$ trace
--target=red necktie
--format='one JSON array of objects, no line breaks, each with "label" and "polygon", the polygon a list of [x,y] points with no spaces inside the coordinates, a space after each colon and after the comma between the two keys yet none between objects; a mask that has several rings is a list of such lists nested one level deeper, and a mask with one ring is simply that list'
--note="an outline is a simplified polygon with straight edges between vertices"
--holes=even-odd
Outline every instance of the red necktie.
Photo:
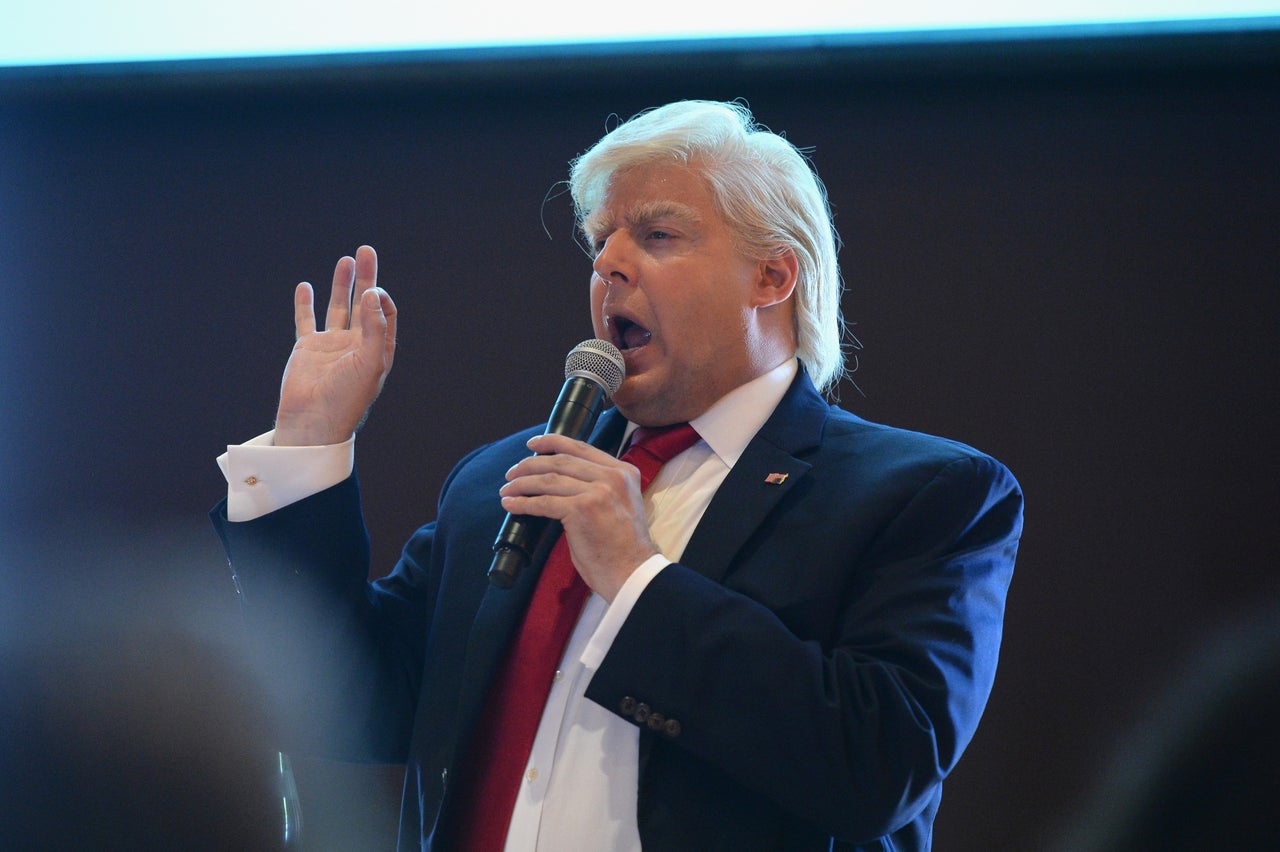
[{"label": "red necktie", "polygon": [[[512,811],[556,670],[589,592],[571,561],[566,538],[562,535],[551,551],[506,660],[489,691],[485,707],[474,734],[467,776],[469,782],[458,823],[461,835],[455,848],[464,852],[499,852],[503,849]],[[640,470],[642,492],[666,462],[693,444],[700,437],[688,423],[652,429],[638,428],[622,458]]]}]

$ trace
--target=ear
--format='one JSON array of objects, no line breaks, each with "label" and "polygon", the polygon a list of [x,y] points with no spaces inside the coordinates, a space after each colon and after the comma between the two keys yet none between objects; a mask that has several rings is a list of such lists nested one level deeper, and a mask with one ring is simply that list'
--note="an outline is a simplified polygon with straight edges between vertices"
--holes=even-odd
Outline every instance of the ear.
[{"label": "ear", "polygon": [[798,262],[793,249],[784,248],[759,263],[759,275],[752,301],[752,307],[763,308],[782,303],[791,298],[797,282],[798,274]]}]

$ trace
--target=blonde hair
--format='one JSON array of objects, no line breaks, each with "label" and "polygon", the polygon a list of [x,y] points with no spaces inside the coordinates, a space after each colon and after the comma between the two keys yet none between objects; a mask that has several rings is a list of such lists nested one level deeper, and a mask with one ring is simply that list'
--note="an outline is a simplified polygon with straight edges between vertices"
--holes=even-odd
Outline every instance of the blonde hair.
[{"label": "blonde hair", "polygon": [[675,161],[698,168],[708,181],[719,212],[736,236],[746,257],[763,259],[789,249],[798,260],[798,279],[794,298],[799,359],[820,391],[830,390],[845,374],[842,340],[844,331],[840,310],[841,284],[836,256],[839,239],[835,231],[825,188],[806,158],[793,144],[756,123],[747,106],[736,102],[682,101],[647,111],[619,125],[571,164],[569,184],[579,228],[603,198],[615,172],[641,165]]}]

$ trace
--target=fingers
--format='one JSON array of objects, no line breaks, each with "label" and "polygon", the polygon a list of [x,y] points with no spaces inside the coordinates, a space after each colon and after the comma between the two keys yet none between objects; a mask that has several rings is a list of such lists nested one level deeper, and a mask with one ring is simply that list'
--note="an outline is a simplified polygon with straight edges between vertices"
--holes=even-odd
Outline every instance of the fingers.
[{"label": "fingers", "polygon": [[345,256],[339,259],[335,267],[325,321],[325,330],[339,330],[349,328],[359,323],[360,304],[364,293],[377,286],[377,254],[372,247],[364,245],[357,250],[355,257]]},{"label": "fingers", "polygon": [[[336,263],[325,321],[325,331],[356,330],[361,331],[361,347],[369,347],[368,356],[389,370],[394,359],[397,309],[389,294],[377,287],[377,257],[373,248],[366,245],[358,249],[355,257],[343,257]],[[300,337],[317,331],[314,303],[314,290],[308,282],[302,282],[296,287],[294,301],[296,334]]]},{"label": "fingers", "polygon": [[383,363],[388,371],[393,364],[396,345],[397,323],[397,309],[390,295],[384,290],[378,288],[377,292],[380,303],[380,309],[386,323],[384,341]]},{"label": "fingers", "polygon": [[575,440],[565,435],[551,434],[533,436],[527,443],[530,450],[541,455],[549,455],[554,454],[578,457],[599,462],[615,462],[616,458],[582,441]]},{"label": "fingers", "polygon": [[365,291],[357,306],[357,311],[361,334],[361,347],[370,361],[382,364],[383,374],[390,369],[394,357],[395,343],[395,321],[396,311],[394,303],[386,292],[377,288]]},{"label": "fingers", "polygon": [[[570,497],[600,488],[617,495],[624,494],[633,487],[638,494],[639,488],[638,474],[634,467],[584,443],[561,436],[541,436],[529,443],[539,454],[523,460],[506,471],[507,484],[499,491],[502,497],[532,497],[543,496]],[[561,451],[553,452],[549,449],[553,445],[561,447]]]},{"label": "fingers", "polygon": [[355,274],[355,260],[350,257],[343,257],[336,264],[332,282],[325,322],[325,330],[347,329],[350,319],[350,307]]},{"label": "fingers", "polygon": [[351,314],[347,319],[348,327],[355,328],[361,325],[365,294],[376,287],[377,277],[377,257],[372,247],[364,245],[357,250],[355,258],[351,260],[352,268],[351,274],[352,278],[351,287],[346,294],[351,308]]},{"label": "fingers", "polygon": [[550,518],[561,521],[574,565],[588,586],[607,601],[612,601],[627,578],[644,561],[658,552],[649,536],[637,468],[585,444],[560,436],[541,436],[528,443],[540,453],[556,447],[563,451],[529,458],[514,465],[507,473],[508,482],[500,489],[502,507],[509,513]]},{"label": "fingers", "polygon": [[355,287],[355,299],[359,300],[364,293],[376,286],[377,282],[377,258],[376,253],[372,247],[367,245],[362,245],[356,252],[354,263]]},{"label": "fingers", "polygon": [[295,332],[297,337],[315,332],[316,328],[314,309],[314,294],[311,285],[305,281],[295,287],[294,302],[294,310]]}]

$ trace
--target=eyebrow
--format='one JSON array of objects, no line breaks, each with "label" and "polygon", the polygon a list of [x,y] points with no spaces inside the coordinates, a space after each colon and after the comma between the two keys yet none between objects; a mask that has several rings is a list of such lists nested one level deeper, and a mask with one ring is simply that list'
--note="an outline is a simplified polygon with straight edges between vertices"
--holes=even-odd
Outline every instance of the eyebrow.
[{"label": "eyebrow", "polygon": [[[692,225],[700,224],[702,218],[694,208],[679,202],[658,200],[638,203],[624,212],[623,218],[634,226],[664,219],[672,219]],[[588,237],[614,228],[614,219],[598,208],[584,219],[582,228]]]}]

